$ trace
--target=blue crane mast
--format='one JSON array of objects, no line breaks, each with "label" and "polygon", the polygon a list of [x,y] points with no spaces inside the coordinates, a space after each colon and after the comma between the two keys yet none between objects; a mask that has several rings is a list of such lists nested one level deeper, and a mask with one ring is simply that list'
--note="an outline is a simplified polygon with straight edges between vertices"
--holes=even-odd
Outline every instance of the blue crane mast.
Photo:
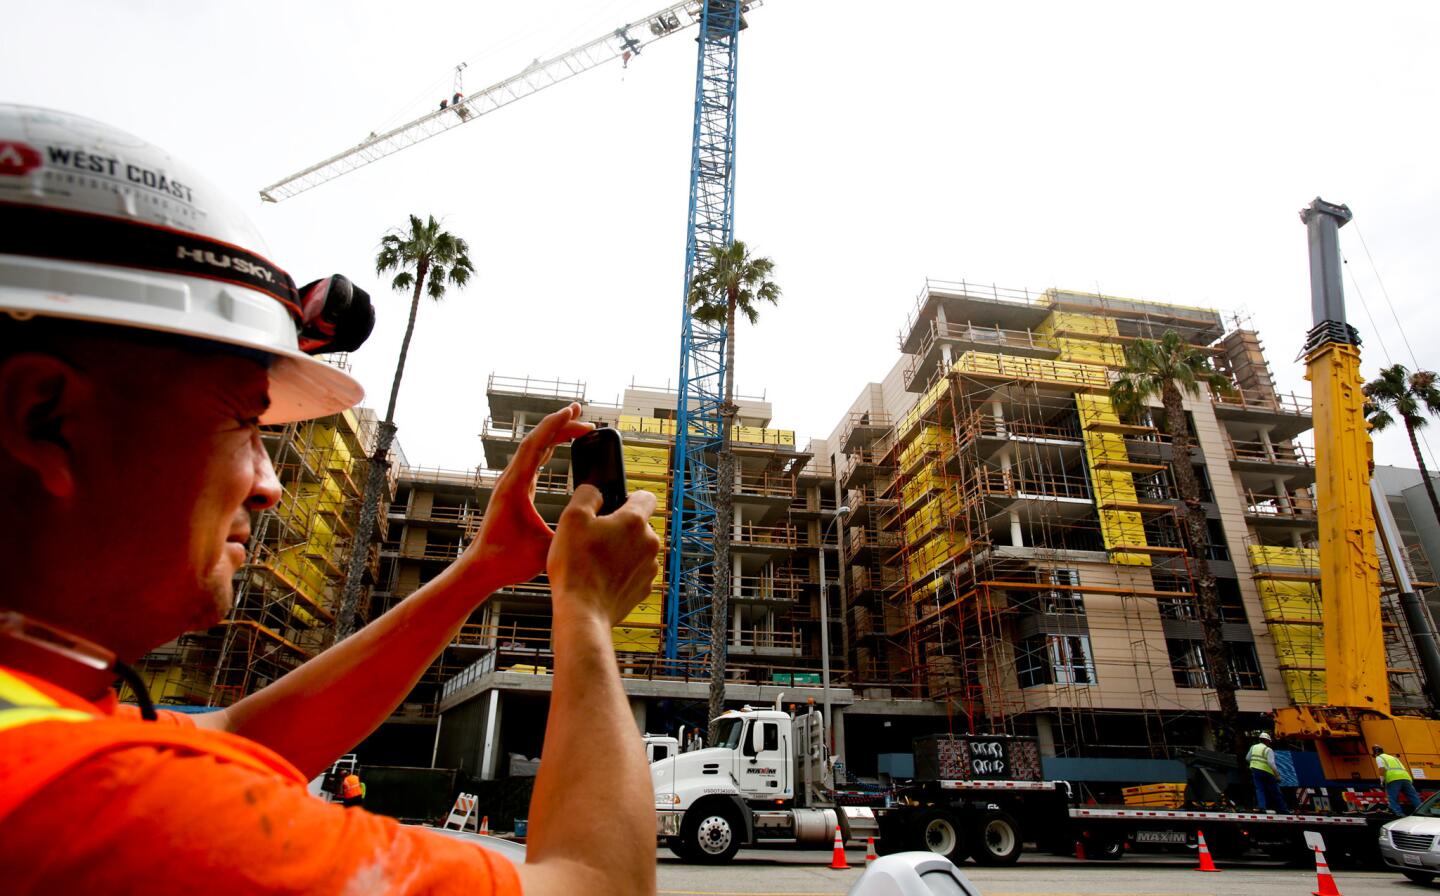
[{"label": "blue crane mast", "polygon": [[716,513],[717,459],[721,445],[726,333],[724,325],[694,320],[690,312],[689,295],[692,281],[706,263],[708,249],[732,242],[735,162],[735,122],[738,39],[746,4],[739,0],[704,0],[699,32],[682,319],[682,336],[673,469],[674,496],[671,511],[665,616],[665,655],[668,660],[697,657],[708,651],[713,575]]}]

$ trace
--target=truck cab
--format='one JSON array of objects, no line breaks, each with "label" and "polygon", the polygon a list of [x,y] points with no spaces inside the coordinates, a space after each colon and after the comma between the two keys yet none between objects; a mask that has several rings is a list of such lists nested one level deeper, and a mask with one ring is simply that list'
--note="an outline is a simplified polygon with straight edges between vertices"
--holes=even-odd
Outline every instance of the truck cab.
[{"label": "truck cab", "polygon": [[643,737],[647,761],[652,764],[658,760],[672,757],[680,753],[679,739],[673,736],[652,734],[647,733]]},{"label": "truck cab", "polygon": [[686,861],[714,863],[729,861],[742,845],[757,843],[829,843],[838,822],[833,797],[833,782],[821,714],[813,708],[795,717],[782,710],[745,708],[719,716],[717,737],[713,745],[652,763],[651,768],[657,818],[657,836]]}]

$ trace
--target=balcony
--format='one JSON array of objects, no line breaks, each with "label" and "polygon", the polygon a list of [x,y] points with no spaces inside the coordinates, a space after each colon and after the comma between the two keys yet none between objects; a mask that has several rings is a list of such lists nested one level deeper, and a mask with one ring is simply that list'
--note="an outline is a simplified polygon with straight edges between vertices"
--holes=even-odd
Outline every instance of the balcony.
[{"label": "balcony", "polygon": [[741,470],[737,480],[736,495],[780,499],[787,503],[793,500],[796,492],[795,481],[792,476],[768,472],[750,472]]},{"label": "balcony", "polygon": [[491,373],[487,381],[486,393],[491,415],[502,424],[513,424],[517,413],[533,418],[530,422],[538,422],[539,417],[557,410],[573,402],[585,402],[586,385],[582,382],[553,379],[548,380],[525,377],[506,377]]},{"label": "balcony", "polygon": [[884,435],[893,425],[894,421],[887,414],[865,412],[857,413],[851,412],[841,437],[841,450],[850,453],[871,445],[878,438]]},{"label": "balcony", "polygon": [[1313,528],[1317,521],[1317,510],[1310,496],[1303,492],[1288,494],[1268,494],[1244,489],[1245,516],[1252,518],[1252,522],[1296,525],[1306,528]]},{"label": "balcony", "polygon": [[872,526],[847,528],[845,543],[845,554],[847,562],[856,562],[862,559],[869,559],[872,555],[887,556],[901,547],[902,541],[901,533],[896,531],[882,531]]},{"label": "balcony", "polygon": [[788,552],[794,550],[798,544],[796,528],[788,524],[774,525],[761,525],[748,522],[740,522],[735,528],[732,538],[732,547],[751,550],[771,550]]},{"label": "balcony", "polygon": [[804,593],[805,581],[792,577],[760,576],[747,576],[743,575],[734,580],[735,592],[731,601],[760,604],[796,604]]},{"label": "balcony", "polygon": [[1272,397],[1236,388],[1231,392],[1223,395],[1211,390],[1211,401],[1217,416],[1222,420],[1234,420],[1270,426],[1270,438],[1279,441],[1286,440],[1312,429],[1312,408],[1309,398],[1292,393],[1276,395]]},{"label": "balcony", "polygon": [[941,345],[955,345],[956,354],[965,351],[998,352],[1053,359],[1059,355],[1053,339],[1037,335],[1028,329],[1006,329],[999,326],[977,325],[971,322],[941,324],[936,318],[927,322],[918,349],[903,376],[905,388],[911,391],[922,391],[929,386],[941,368],[943,353]]}]

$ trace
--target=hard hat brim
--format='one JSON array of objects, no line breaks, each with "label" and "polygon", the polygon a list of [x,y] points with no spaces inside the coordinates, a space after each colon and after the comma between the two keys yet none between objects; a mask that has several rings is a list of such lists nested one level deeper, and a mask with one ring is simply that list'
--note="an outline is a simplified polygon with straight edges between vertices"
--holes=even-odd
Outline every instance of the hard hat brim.
[{"label": "hard hat brim", "polygon": [[[0,283],[0,311],[19,319],[37,316],[75,320],[177,335],[222,346],[229,345],[270,356],[269,377],[270,406],[259,422],[266,424],[286,423],[337,413],[356,406],[364,397],[364,388],[350,374],[294,347],[293,323],[277,302],[244,295],[249,291],[233,290],[216,302],[232,314],[226,317],[210,315],[201,327],[195,317],[193,294],[171,282],[160,282],[139,272],[79,268],[73,265],[51,265],[45,276],[46,284],[17,285],[15,273],[27,268],[37,271],[41,269],[28,259],[0,256],[0,269],[5,269],[7,283]],[[125,299],[114,299],[116,284],[132,287]],[[277,333],[288,328],[291,347],[278,344]],[[106,289],[86,289],[97,285],[103,279]]]}]

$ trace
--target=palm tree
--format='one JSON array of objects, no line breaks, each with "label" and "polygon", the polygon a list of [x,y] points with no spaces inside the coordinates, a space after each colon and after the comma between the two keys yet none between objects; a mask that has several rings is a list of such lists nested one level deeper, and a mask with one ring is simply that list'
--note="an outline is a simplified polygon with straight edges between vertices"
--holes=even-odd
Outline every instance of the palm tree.
[{"label": "palm tree", "polygon": [[361,512],[349,558],[336,629],[337,641],[346,637],[356,629],[356,610],[363,585],[369,546],[377,521],[380,495],[385,484],[389,454],[397,428],[394,419],[399,390],[415,326],[422,291],[437,303],[442,300],[449,285],[464,288],[474,271],[465,240],[441,229],[441,224],[431,215],[423,222],[416,215],[410,215],[408,231],[396,228],[382,237],[375,262],[376,276],[396,272],[390,284],[396,292],[413,288],[409,317],[395,371],[385,417],[379,426],[369,466]]},{"label": "palm tree", "polygon": [[1204,655],[1220,708],[1221,729],[1215,741],[1238,752],[1244,750],[1236,691],[1236,683],[1229,648],[1223,636],[1223,618],[1216,579],[1207,560],[1208,536],[1206,513],[1201,505],[1200,488],[1190,459],[1194,441],[1183,408],[1182,392],[1198,399],[1201,383],[1220,393],[1231,391],[1228,379],[1212,367],[1206,354],[1169,330],[1158,340],[1136,339],[1124,346],[1125,366],[1110,387],[1111,400],[1122,413],[1137,416],[1145,412],[1147,399],[1158,396],[1164,409],[1165,427],[1173,448],[1172,468],[1183,507],[1182,518],[1189,537],[1197,596],[1197,608],[1202,621]]},{"label": "palm tree", "polygon": [[1417,439],[1416,431],[1424,427],[1428,422],[1422,413],[1440,414],[1440,388],[1436,388],[1437,373],[1419,369],[1411,375],[1401,363],[1381,370],[1380,376],[1364,385],[1362,391],[1366,399],[1365,414],[1377,433],[1394,424],[1396,414],[1404,424],[1436,518],[1440,522],[1440,504]]},{"label": "palm tree", "polygon": [[742,313],[753,326],[758,320],[760,302],[777,303],[782,291],[770,278],[775,264],[768,258],[752,258],[744,242],[736,240],[725,246],[711,246],[707,251],[707,264],[693,277],[688,298],[693,320],[724,325],[726,334],[724,400],[721,409],[721,446],[718,461],[714,566],[709,657],[711,681],[709,699],[709,743],[715,743],[718,716],[724,711],[725,652],[728,627],[728,598],[731,588],[730,544],[733,521],[734,458],[731,447],[731,434],[738,411],[734,398],[736,315]]}]

